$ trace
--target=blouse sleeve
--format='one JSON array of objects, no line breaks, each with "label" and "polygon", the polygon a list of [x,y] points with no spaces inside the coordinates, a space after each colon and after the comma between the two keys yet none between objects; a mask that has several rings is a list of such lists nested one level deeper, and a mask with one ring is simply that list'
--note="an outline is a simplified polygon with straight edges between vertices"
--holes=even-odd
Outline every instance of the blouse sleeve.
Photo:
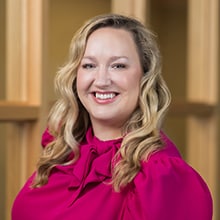
[{"label": "blouse sleeve", "polygon": [[134,180],[134,190],[129,196],[127,203],[127,207],[123,219],[144,220],[197,220],[195,219],[204,220],[212,220],[212,199],[208,187],[198,173],[194,170],[180,158],[176,157],[171,157],[159,158],[155,157],[147,162],[144,162],[141,171]]}]

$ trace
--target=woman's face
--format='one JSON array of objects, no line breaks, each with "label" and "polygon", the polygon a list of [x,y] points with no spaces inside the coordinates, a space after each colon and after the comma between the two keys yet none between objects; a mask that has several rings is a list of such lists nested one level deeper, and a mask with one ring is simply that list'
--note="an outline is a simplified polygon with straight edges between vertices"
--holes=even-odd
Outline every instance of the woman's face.
[{"label": "woman's face", "polygon": [[95,31],[89,36],[84,55],[78,68],[77,75],[77,91],[80,100],[89,114],[93,128],[110,127],[120,130],[124,124],[129,118],[137,106],[140,87],[140,81],[143,73],[137,49],[133,39],[130,33],[122,29],[107,28],[102,28]]}]

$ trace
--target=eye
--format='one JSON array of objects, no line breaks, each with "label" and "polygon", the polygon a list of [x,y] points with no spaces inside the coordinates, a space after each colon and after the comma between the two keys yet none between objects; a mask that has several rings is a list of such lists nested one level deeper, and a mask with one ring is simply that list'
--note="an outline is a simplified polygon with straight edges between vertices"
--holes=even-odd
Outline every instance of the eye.
[{"label": "eye", "polygon": [[115,63],[117,64],[113,64],[112,67],[114,69],[122,69],[126,68],[126,65],[121,63]]},{"label": "eye", "polygon": [[90,69],[95,68],[95,65],[91,63],[84,63],[86,64],[82,64],[82,68],[85,69]]}]

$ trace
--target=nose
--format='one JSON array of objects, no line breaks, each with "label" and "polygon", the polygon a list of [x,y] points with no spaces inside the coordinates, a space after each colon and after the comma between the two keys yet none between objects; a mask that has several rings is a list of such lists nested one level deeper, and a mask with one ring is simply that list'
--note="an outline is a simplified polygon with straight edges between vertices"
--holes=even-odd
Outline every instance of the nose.
[{"label": "nose", "polygon": [[110,73],[109,73],[107,68],[103,67],[99,67],[101,68],[97,68],[99,69],[97,70],[94,82],[94,85],[98,87],[109,87],[107,86],[111,85],[111,78]]}]

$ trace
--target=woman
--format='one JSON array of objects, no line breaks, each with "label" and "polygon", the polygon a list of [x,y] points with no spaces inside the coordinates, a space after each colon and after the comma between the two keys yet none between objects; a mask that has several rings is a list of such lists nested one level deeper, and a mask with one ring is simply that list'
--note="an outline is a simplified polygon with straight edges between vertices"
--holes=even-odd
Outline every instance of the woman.
[{"label": "woman", "polygon": [[37,171],[31,176],[18,195],[13,205],[12,220],[58,219],[103,220],[193,220],[212,220],[212,199],[208,188],[197,172],[184,162],[175,146],[161,130],[162,122],[170,102],[170,96],[169,91],[161,75],[160,54],[151,32],[135,19],[119,15],[110,14],[108,15],[101,15],[91,19],[77,32],[71,43],[69,61],[60,69],[56,77],[55,85],[60,95],[49,116],[48,127],[43,136],[42,143],[45,147],[37,167]]}]

